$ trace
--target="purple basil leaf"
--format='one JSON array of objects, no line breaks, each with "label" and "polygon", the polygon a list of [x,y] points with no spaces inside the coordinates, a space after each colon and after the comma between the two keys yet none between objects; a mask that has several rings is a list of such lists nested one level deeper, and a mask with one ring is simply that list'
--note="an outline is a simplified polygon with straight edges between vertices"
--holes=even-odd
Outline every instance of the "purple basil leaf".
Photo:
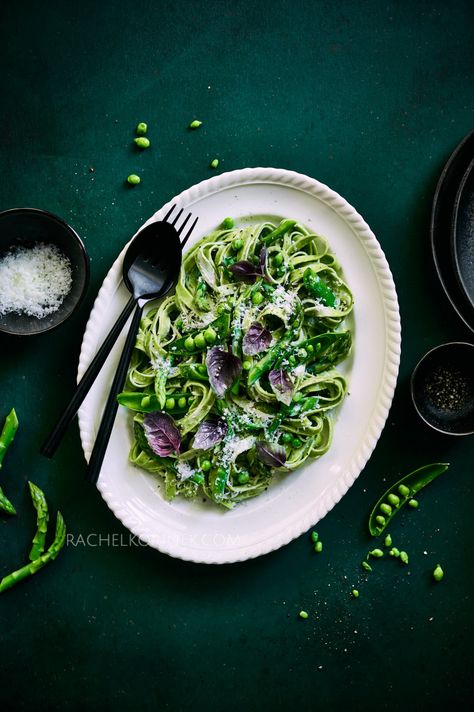
[{"label": "purple basil leaf", "polygon": [[256,281],[256,277],[259,276],[257,272],[254,264],[247,260],[243,260],[235,263],[230,266],[229,269],[237,280],[249,283],[253,283]]},{"label": "purple basil leaf", "polygon": [[244,336],[242,343],[242,350],[244,355],[256,355],[268,349],[272,340],[271,332],[258,322],[253,322]]},{"label": "purple basil leaf", "polygon": [[282,368],[270,371],[269,376],[268,376],[270,385],[277,399],[286,405],[290,404],[293,396],[294,386],[289,374]]},{"label": "purple basil leaf", "polygon": [[181,439],[180,433],[172,417],[166,413],[160,412],[153,412],[145,415],[143,426],[148,443],[153,452],[161,457],[166,457],[174,454],[179,454]]},{"label": "purple basil leaf", "polygon": [[223,397],[228,388],[231,386],[242,371],[242,364],[239,358],[229,352],[223,350],[217,346],[209,349],[206,359],[206,363],[210,384],[212,388],[218,397]]},{"label": "purple basil leaf", "polygon": [[256,446],[257,452],[259,457],[264,463],[270,467],[277,468],[284,467],[286,460],[286,455],[285,450],[282,446],[266,441],[257,441]]},{"label": "purple basil leaf", "polygon": [[226,422],[221,418],[214,418],[202,422],[195,435],[193,440],[192,447],[199,450],[207,450],[214,446],[222,440],[227,433],[228,427]]}]

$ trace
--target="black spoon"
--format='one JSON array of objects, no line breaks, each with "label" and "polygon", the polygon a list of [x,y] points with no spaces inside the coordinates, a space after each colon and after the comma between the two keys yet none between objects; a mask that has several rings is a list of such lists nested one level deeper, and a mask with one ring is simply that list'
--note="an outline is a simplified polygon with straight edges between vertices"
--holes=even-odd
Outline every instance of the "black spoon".
[{"label": "black spoon", "polygon": [[[174,209],[174,204],[163,220],[152,223],[139,232],[130,245],[125,256],[122,270],[125,285],[133,293],[122,312],[88,367],[77,387],[71,400],[59,419],[41,448],[41,453],[49,458],[53,456],[62,439],[67,428],[77,412],[121,332],[136,304],[136,299],[132,282],[128,279],[129,272],[133,262],[140,257],[158,257],[163,257],[163,265],[169,265],[175,272],[173,280],[169,274],[170,279],[165,283],[163,271],[156,274],[156,284],[158,296],[163,296],[171,287],[179,274],[179,269],[173,260],[177,260],[179,255],[179,265],[181,260],[181,250],[188,239],[196,224],[197,218],[193,222],[184,237],[180,246],[179,237],[191,217],[189,213],[179,228],[175,228],[176,223],[183,211],[181,208],[171,224],[166,222]],[[142,260],[136,264],[135,274],[138,280],[138,272],[143,270]],[[154,269],[151,262],[143,262],[147,266],[145,271],[151,273]],[[147,247],[147,254],[140,255],[141,246]]]}]

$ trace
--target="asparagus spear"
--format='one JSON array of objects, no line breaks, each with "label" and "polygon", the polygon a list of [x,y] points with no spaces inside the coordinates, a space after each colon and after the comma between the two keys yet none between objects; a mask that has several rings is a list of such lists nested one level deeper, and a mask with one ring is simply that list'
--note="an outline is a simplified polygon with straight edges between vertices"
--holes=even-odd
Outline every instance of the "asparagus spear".
[{"label": "asparagus spear", "polygon": [[6,590],[30,575],[33,575],[43,567],[50,561],[54,560],[58,555],[66,540],[66,528],[64,520],[59,510],[57,516],[55,537],[52,543],[46,552],[33,561],[18,570],[13,572],[5,577],[0,582],[0,593]]},{"label": "asparagus spear", "polygon": [[19,424],[14,407],[6,418],[5,423],[0,436],[0,468],[2,467],[2,463],[7,450],[14,438]]},{"label": "asparagus spear", "polygon": [[[14,439],[19,424],[15,410],[13,408],[5,420],[4,426],[0,435],[0,469],[1,469],[4,457],[8,448]],[[0,488],[0,509],[9,514],[16,515],[16,510],[12,504],[5,495],[1,487]]]},{"label": "asparagus spear", "polygon": [[28,483],[33,504],[37,512],[37,529],[32,542],[32,547],[29,556],[30,561],[34,561],[43,554],[45,546],[45,542],[49,518],[48,507],[44,494],[40,488],[30,481]]}]

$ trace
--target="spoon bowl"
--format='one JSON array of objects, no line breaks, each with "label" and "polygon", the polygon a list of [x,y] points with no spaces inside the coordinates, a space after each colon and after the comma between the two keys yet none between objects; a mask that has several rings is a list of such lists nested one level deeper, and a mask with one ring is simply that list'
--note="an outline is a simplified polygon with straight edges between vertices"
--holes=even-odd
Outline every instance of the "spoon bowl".
[{"label": "spoon bowl", "polygon": [[136,302],[140,299],[150,300],[164,296],[176,282],[180,270],[182,255],[182,249],[178,233],[172,224],[164,222],[150,224],[141,230],[132,241],[124,257],[122,272],[125,285],[132,294]]}]

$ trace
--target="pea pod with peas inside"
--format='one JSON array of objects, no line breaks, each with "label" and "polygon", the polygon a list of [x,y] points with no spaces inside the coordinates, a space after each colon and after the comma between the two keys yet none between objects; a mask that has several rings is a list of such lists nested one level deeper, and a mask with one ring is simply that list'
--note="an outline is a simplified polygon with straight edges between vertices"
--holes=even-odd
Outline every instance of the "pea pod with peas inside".
[{"label": "pea pod with peas inside", "polygon": [[[163,410],[159,401],[155,394],[144,394],[143,392],[135,391],[129,392],[125,391],[117,395],[117,400],[119,404],[131,410],[144,413],[150,413]],[[194,400],[193,394],[182,392],[184,393],[167,393],[164,406],[164,410],[172,414],[184,414],[192,404]]]},{"label": "pea pod with peas inside", "polygon": [[174,341],[167,347],[172,354],[195,354],[207,347],[223,341],[227,338],[230,330],[230,315],[227,313],[223,313],[208,325],[209,326],[201,330],[192,330],[189,334]]},{"label": "pea pod with peas inside", "polygon": [[385,529],[395,515],[415,494],[448,469],[450,463],[432,463],[417,469],[407,475],[398,481],[388,489],[378,501],[371,512],[369,518],[369,530],[372,536],[379,536]]}]

